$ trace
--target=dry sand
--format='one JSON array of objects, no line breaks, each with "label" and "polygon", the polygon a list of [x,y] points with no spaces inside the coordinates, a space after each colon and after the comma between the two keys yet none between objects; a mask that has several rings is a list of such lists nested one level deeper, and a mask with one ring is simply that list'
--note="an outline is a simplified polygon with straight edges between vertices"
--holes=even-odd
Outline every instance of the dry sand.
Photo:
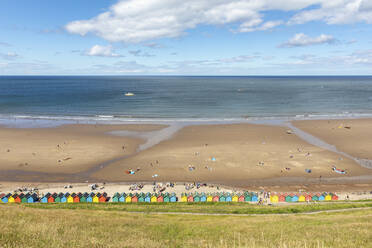
[{"label": "dry sand", "polygon": [[[254,190],[264,188],[273,191],[296,191],[300,189],[315,192],[327,190],[334,191],[366,190],[372,188],[372,170],[364,168],[352,160],[330,151],[311,145],[293,134],[288,134],[285,127],[248,124],[232,124],[228,125],[208,125],[188,126],[179,131],[170,139],[162,142],[146,150],[136,153],[137,147],[145,141],[139,138],[114,136],[107,133],[111,131],[124,130],[141,132],[159,130],[165,127],[160,125],[68,125],[55,128],[23,129],[0,128],[0,181],[37,182],[153,182],[204,182]],[[363,140],[363,132],[371,134],[369,121],[361,120],[357,127],[354,123],[343,125],[351,125],[351,129],[341,128],[346,132],[353,132]],[[312,121],[295,122],[296,126],[330,142],[327,137],[333,138],[327,131],[316,133],[311,132]],[[356,138],[346,136],[351,139],[355,150],[368,149],[368,137],[362,143]],[[348,175],[341,175],[332,171],[332,166],[348,170]],[[135,175],[128,175],[126,171],[139,168]],[[342,138],[334,138],[343,144],[346,140]],[[304,169],[311,169],[312,173],[307,173]],[[125,150],[121,149],[124,144]],[[326,120],[324,126],[328,125]]]},{"label": "dry sand", "polygon": [[319,138],[334,146],[339,150],[361,159],[372,159],[372,119],[345,119],[343,120],[318,120],[298,121],[292,122],[295,126]]}]

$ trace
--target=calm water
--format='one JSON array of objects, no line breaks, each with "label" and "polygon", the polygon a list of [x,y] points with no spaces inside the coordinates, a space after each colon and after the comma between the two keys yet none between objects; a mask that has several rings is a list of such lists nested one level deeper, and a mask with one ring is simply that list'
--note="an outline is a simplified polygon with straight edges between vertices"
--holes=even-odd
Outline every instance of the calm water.
[{"label": "calm water", "polygon": [[[109,119],[140,119],[144,118],[169,119],[237,119],[251,117],[289,117],[306,115],[313,116],[328,116],[363,114],[372,114],[372,77],[264,77],[113,77],[109,76],[73,77],[58,76],[32,77],[15,77],[1,76],[0,81],[0,118],[59,118]],[[136,96],[125,96],[125,92],[133,92]]]}]

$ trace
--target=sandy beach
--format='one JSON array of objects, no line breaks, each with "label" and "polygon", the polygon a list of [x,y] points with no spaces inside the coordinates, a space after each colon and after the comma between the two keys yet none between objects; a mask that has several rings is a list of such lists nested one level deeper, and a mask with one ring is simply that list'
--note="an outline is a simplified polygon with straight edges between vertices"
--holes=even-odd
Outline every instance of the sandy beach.
[{"label": "sandy beach", "polygon": [[[275,191],[296,191],[301,189],[306,191],[365,190],[372,186],[372,170],[362,167],[353,160],[331,151],[310,144],[288,131],[287,127],[250,124],[192,125],[184,127],[170,138],[142,151],[138,151],[140,145],[146,143],[145,139],[131,135],[126,137],[113,135],[111,131],[125,131],[139,133],[149,133],[167,128],[163,125],[136,125],[67,125],[54,128],[19,129],[0,127],[0,156],[0,168],[3,185],[10,181],[18,182],[49,183],[107,182],[118,183],[145,182],[198,182],[244,189],[269,189]],[[372,135],[368,127],[372,125],[372,120],[333,120],[331,121],[302,121],[294,122],[295,126],[329,143],[333,144],[342,151],[368,159],[368,135]],[[333,166],[348,171],[345,176],[331,170]],[[348,145],[349,139],[353,139],[354,146]],[[350,128],[337,128],[341,124]],[[132,170],[135,174],[127,174]]]}]

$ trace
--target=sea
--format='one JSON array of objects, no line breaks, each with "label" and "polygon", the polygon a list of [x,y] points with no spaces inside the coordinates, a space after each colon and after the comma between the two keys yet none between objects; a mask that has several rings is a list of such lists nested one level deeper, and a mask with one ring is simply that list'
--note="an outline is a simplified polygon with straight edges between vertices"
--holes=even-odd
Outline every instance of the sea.
[{"label": "sea", "polygon": [[[185,121],[193,122],[214,121],[234,121],[254,119],[268,119],[283,118],[296,119],[362,117],[372,117],[372,76],[0,76],[0,124],[8,123],[35,123],[49,125],[62,122],[70,123],[81,122],[91,123],[150,122]],[[127,93],[134,93],[130,97]]]}]

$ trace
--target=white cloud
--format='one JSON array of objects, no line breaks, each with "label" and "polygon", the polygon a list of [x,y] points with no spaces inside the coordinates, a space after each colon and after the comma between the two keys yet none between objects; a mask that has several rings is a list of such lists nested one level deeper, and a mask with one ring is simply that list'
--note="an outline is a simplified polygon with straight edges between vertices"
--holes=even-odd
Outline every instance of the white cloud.
[{"label": "white cloud", "polygon": [[0,53],[0,58],[2,58],[6,60],[10,60],[21,57],[16,53],[14,52],[9,52],[7,53]]},{"label": "white cloud", "polygon": [[115,53],[113,48],[111,45],[107,46],[93,45],[95,46],[91,47],[88,51],[86,51],[84,55],[91,56],[108,57],[122,57],[122,55]]},{"label": "white cloud", "polygon": [[336,42],[337,41],[333,36],[329,35],[321,34],[320,36],[316,37],[310,37],[306,35],[303,33],[299,33],[294,35],[291,39],[284,43],[278,46],[281,47],[298,47],[314,45],[323,44],[331,44]]},{"label": "white cloud", "polygon": [[[258,0],[189,0],[185,1],[181,0],[119,0],[116,4],[112,5],[109,10],[87,20],[79,20],[68,23],[65,27],[68,32],[83,35],[92,33],[111,42],[122,42],[133,43],[162,38],[172,38],[184,35],[187,30],[192,29],[200,25],[214,25],[239,24],[237,32],[247,32],[268,30],[284,23],[287,20],[265,20],[264,15],[266,11],[295,11],[294,16],[290,17],[289,24],[300,24],[312,21],[321,21],[331,24],[337,24],[359,22],[372,23],[372,5],[371,0]],[[310,10],[306,7],[313,6]]]}]

